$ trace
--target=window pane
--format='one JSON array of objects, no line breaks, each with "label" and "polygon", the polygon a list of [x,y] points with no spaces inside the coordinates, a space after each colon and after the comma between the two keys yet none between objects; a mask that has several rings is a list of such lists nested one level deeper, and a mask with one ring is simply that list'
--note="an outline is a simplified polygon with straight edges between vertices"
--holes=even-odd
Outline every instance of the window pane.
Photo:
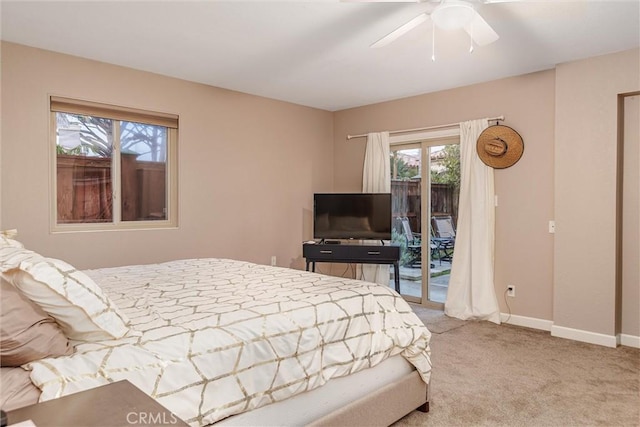
[{"label": "window pane", "polygon": [[421,231],[421,178],[422,148],[417,148],[391,149],[391,179],[392,209],[394,220],[394,230],[392,234],[394,243],[400,246],[401,255],[400,264],[400,287],[402,295],[422,298],[422,287],[423,265],[428,263],[426,259],[422,263],[422,238],[427,235]]},{"label": "window pane", "polygon": [[122,214],[122,221],[167,220],[167,139],[168,133],[166,127],[123,121],[120,125],[122,196],[121,210]]},{"label": "window pane", "polygon": [[112,202],[112,178],[111,174],[113,143],[113,124],[111,120],[101,118],[63,113],[56,113],[57,223],[82,223],[113,222]]},{"label": "window pane", "polygon": [[429,284],[429,300],[444,303],[447,295],[453,257],[455,249],[455,225],[457,221],[460,180],[460,147],[458,143],[439,146],[430,147],[431,207],[431,242],[432,266]]}]

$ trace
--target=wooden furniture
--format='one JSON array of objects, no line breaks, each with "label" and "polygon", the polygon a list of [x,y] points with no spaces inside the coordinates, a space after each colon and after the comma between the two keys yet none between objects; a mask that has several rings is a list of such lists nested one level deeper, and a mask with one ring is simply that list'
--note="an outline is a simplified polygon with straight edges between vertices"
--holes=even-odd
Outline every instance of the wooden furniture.
[{"label": "wooden furniture", "polygon": [[128,381],[124,380],[99,387],[13,410],[7,413],[7,418],[10,425],[29,420],[39,427],[76,426],[124,426],[128,425],[145,426],[166,426],[187,427],[188,425],[157,402]]},{"label": "wooden furniture", "polygon": [[306,260],[306,270],[309,271],[309,265],[312,264],[312,271],[315,271],[315,262],[342,263],[369,264],[386,264],[393,265],[394,269],[394,282],[396,291],[400,293],[400,276],[399,271],[400,247],[392,245],[388,246],[362,245],[350,244],[319,244],[305,243],[303,246],[303,256]]}]

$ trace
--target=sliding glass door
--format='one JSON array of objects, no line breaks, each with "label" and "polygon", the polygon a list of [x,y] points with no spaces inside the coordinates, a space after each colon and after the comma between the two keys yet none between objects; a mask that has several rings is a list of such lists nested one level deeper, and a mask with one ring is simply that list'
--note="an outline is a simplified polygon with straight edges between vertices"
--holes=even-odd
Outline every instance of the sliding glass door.
[{"label": "sliding glass door", "polygon": [[390,149],[391,162],[392,222],[393,220],[392,239],[393,243],[400,246],[401,250],[400,267],[400,293],[413,302],[421,302],[423,293],[423,262],[429,262],[423,258],[422,249],[422,168],[423,160],[421,144],[408,144],[410,145],[395,146]]},{"label": "sliding glass door", "polygon": [[400,285],[401,293],[407,300],[419,303],[426,302],[445,303],[455,245],[455,225],[457,218],[457,209],[459,185],[459,147],[457,138],[452,140],[421,141],[392,145],[390,150],[393,233],[393,243],[401,247]]}]

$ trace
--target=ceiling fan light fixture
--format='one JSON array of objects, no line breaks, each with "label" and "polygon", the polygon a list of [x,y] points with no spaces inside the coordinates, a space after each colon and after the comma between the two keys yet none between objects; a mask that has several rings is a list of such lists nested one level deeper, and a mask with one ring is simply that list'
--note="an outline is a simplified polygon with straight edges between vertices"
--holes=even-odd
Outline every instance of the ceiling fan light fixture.
[{"label": "ceiling fan light fixture", "polygon": [[470,23],[474,17],[476,13],[472,5],[464,1],[449,0],[442,3],[435,8],[431,14],[431,18],[434,24],[439,28],[445,30],[450,30],[461,29]]}]

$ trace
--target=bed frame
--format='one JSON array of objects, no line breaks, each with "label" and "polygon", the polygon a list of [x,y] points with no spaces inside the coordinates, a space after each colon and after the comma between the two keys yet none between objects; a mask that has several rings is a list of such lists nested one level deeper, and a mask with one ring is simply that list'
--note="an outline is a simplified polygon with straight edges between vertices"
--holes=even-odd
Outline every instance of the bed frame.
[{"label": "bed frame", "polygon": [[388,426],[416,409],[422,412],[429,412],[428,387],[420,378],[418,374],[414,372],[400,380],[384,387],[370,395],[350,403],[338,410],[332,412],[308,425],[313,426],[350,426],[359,425],[376,426],[380,425]]},{"label": "bed frame", "polygon": [[[347,377],[333,379],[323,387],[329,388],[329,395],[337,395],[344,398],[341,402],[332,401],[315,390],[241,414],[224,419],[214,424],[214,426],[237,426],[258,425],[262,426],[303,425],[318,427],[323,426],[352,426],[356,425],[379,426],[388,426],[414,410],[429,412],[428,385],[424,383],[417,372],[413,370],[397,379],[377,388],[373,391],[365,390],[358,396],[352,397],[353,393],[339,393],[351,379]],[[40,391],[32,384],[28,384],[33,391],[22,403],[17,405],[16,408],[36,403]],[[14,368],[27,375],[22,377],[28,378],[28,374],[20,368]],[[362,371],[353,375],[363,374]]]},{"label": "bed frame", "polygon": [[[224,419],[214,424],[216,426],[243,426],[250,425],[273,426],[292,425],[303,426],[353,426],[357,425],[378,426],[388,426],[415,410],[429,412],[429,388],[415,369],[403,373],[390,381],[380,372],[389,366],[377,366],[345,377],[333,379],[323,386],[297,396]],[[370,384],[362,386],[362,380]]]}]

